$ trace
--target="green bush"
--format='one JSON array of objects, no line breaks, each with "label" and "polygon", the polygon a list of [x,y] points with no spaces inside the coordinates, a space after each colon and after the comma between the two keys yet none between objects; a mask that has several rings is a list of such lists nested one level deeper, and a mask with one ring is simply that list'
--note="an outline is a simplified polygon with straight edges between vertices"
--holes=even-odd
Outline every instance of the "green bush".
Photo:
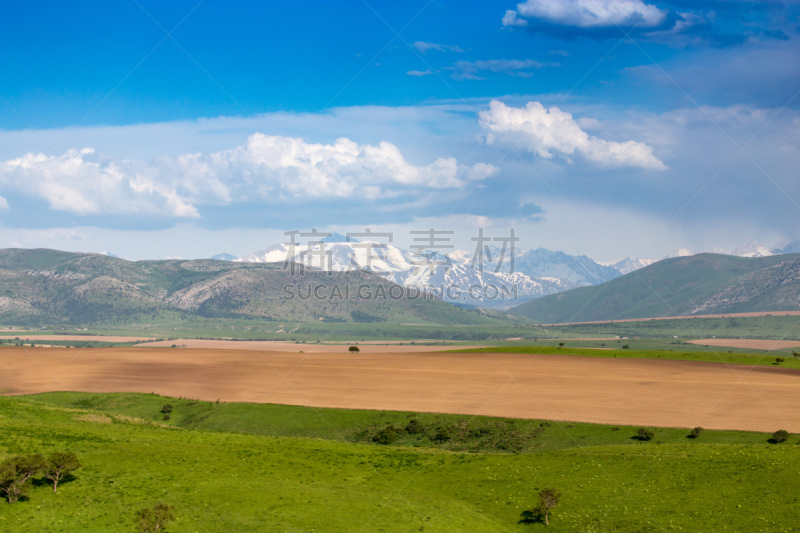
[{"label": "green bush", "polygon": [[788,431],[782,429],[773,433],[771,441],[774,443],[781,443],[787,440],[790,435]]},{"label": "green bush", "polygon": [[176,519],[172,513],[174,506],[169,506],[162,503],[158,503],[152,508],[144,508],[135,512],[135,519],[137,530],[141,533],[154,533],[163,530],[164,526],[168,523]]},{"label": "green bush", "polygon": [[451,437],[449,429],[446,427],[438,427],[437,431],[432,440],[437,443],[443,443],[449,441]]},{"label": "green bush", "polygon": [[654,431],[646,428],[638,428],[636,438],[641,441],[649,441],[653,439],[655,435]]},{"label": "green bush", "polygon": [[418,434],[423,432],[424,430],[423,426],[415,419],[411,419],[405,428],[405,431],[410,434]]},{"label": "green bush", "polygon": [[699,439],[701,435],[704,431],[704,428],[698,426],[692,429],[689,436],[694,439]]},{"label": "green bush", "polygon": [[398,438],[397,429],[391,424],[378,431],[373,437],[373,442],[383,445],[387,445],[395,442]]}]

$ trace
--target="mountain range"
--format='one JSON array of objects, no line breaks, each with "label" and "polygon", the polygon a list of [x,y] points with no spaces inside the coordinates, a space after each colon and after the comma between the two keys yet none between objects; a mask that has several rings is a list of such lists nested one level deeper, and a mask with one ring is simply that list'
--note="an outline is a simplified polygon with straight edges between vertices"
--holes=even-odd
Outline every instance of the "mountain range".
[{"label": "mountain range", "polygon": [[236,261],[244,263],[272,263],[293,260],[308,268],[339,272],[362,270],[372,272],[398,285],[432,292],[444,300],[462,305],[502,308],[535,298],[579,287],[601,283],[619,276],[620,272],[612,267],[601,265],[586,256],[572,256],[561,252],[542,249],[509,251],[496,246],[487,246],[478,254],[471,254],[458,250],[446,254],[429,250],[405,250],[391,244],[372,241],[359,241],[343,242],[340,238],[323,243],[294,247],[277,244],[247,255]]},{"label": "mountain range", "polygon": [[580,288],[534,300],[513,308],[509,311],[542,323],[555,323],[601,321],[641,318],[764,311],[797,311],[800,307],[800,254],[775,254],[763,257],[743,257],[705,253],[666,259],[599,285]]},{"label": "mountain range", "polygon": [[104,255],[72,253],[43,249],[0,249],[0,324],[25,326],[58,325],[122,325],[189,321],[197,319],[238,318],[279,322],[382,322],[451,325],[507,325],[518,320],[494,311],[463,309],[426,295],[411,291],[373,274],[360,270],[349,273],[310,271],[297,264],[285,270],[280,263],[263,264],[210,260],[129,261]]},{"label": "mountain range", "polygon": [[[461,305],[505,309],[533,299],[582,287],[598,285],[656,263],[653,259],[630,257],[611,262],[599,263],[584,255],[577,256],[542,248],[505,250],[496,246],[486,246],[478,253],[456,250],[445,253],[428,250],[404,250],[392,244],[373,241],[360,241],[337,234],[333,234],[321,240],[323,244],[306,244],[295,247],[278,244],[233,260],[248,263],[262,263],[296,261],[311,269],[331,270],[337,272],[360,269],[375,273],[394,283],[407,287],[432,291],[444,300]],[[800,250],[800,240],[768,249],[757,242],[751,242],[735,250],[732,255],[744,257],[765,257]],[[696,255],[694,251],[684,248],[679,248],[670,253],[667,258],[686,257]],[[221,254],[213,258],[231,260],[230,254]],[[725,253],[718,248],[708,252],[720,254]]]}]

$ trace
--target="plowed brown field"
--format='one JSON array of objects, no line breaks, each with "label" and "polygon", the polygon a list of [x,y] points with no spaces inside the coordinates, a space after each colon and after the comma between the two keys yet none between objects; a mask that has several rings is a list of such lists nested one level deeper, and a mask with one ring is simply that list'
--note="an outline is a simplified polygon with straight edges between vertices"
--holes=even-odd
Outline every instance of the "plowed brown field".
[{"label": "plowed brown field", "polygon": [[800,429],[800,371],[778,368],[662,360],[592,358],[566,355],[430,353],[402,353],[399,347],[395,353],[307,353],[239,350],[134,348],[84,349],[0,348],[0,390],[9,395],[61,390],[96,392],[142,392],[214,400],[273,403],[333,407],[441,412],[623,424],[773,431],[782,428],[797,433]]},{"label": "plowed brown field", "polygon": [[800,346],[800,341],[769,340],[753,339],[715,339],[701,339],[687,342],[698,345],[752,349],[765,350],[773,350],[796,347]]}]

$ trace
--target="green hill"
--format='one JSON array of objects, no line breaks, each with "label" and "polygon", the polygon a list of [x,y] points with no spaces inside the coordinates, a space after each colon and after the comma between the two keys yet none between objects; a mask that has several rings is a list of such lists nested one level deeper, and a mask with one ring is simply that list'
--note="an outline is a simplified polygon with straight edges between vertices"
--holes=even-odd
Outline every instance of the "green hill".
[{"label": "green hill", "polygon": [[410,291],[369,273],[361,271],[333,273],[305,270],[297,264],[294,272],[280,264],[261,264],[208,260],[129,261],[104,255],[70,253],[44,249],[0,249],[0,324],[30,327],[48,325],[117,325],[189,320],[200,318],[241,318],[265,321],[320,322],[408,322],[447,325],[505,325],[503,313],[468,310]]},{"label": "green hill", "polygon": [[758,258],[748,258],[715,254],[699,254],[692,256],[667,259],[597,286],[584,287],[540,298],[513,308],[510,312],[544,323],[559,323],[705,314],[798,310],[800,303],[800,254],[789,254]]},{"label": "green hill", "polygon": [[[688,429],[653,428],[654,441],[635,440],[635,427],[398,412],[341,410],[250,404],[221,404],[148,395],[91,395],[67,392],[56,395],[0,398],[0,461],[18,454],[72,451],[83,465],[59,485],[57,494],[41,475],[28,484],[26,497],[15,504],[1,502],[0,530],[8,532],[134,532],[134,511],[162,502],[175,508],[169,532],[363,532],[528,532],[795,531],[800,508],[794,489],[800,458],[796,434],[783,444],[769,444],[769,434],[706,430],[700,439],[688,439]],[[548,527],[530,520],[525,511],[536,504],[539,490],[553,486],[563,494]],[[388,423],[400,429],[398,440],[387,446],[367,437],[386,429]],[[175,407],[171,420],[165,421],[160,411],[167,402]],[[423,432],[409,433],[410,419],[419,421]]]}]

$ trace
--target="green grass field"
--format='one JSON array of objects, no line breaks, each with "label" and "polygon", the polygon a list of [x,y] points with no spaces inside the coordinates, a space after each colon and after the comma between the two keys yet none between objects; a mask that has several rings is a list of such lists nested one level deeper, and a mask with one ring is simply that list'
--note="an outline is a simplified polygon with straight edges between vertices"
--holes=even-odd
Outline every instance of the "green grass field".
[{"label": "green grass field", "polygon": [[[557,339],[579,340],[597,338],[626,337],[632,341],[649,342],[660,345],[710,337],[788,340],[800,340],[800,317],[777,314],[773,316],[755,317],[702,318],[546,326],[530,324],[496,325],[487,318],[486,323],[463,326],[428,324],[416,319],[403,323],[382,322],[378,323],[328,322],[276,322],[239,318],[179,320],[129,324],[113,327],[91,327],[85,332],[76,332],[74,327],[50,327],[37,333],[149,336],[156,338],[232,338],[254,340],[276,340],[302,343],[396,340],[422,343],[460,342],[473,344],[510,345]],[[18,336],[16,332],[0,332],[0,338]]]},{"label": "green grass field", "polygon": [[[523,453],[504,453],[496,448],[471,453],[448,450],[444,445],[398,442],[399,446],[379,446],[361,435],[378,427],[416,417],[426,424],[456,424],[465,420],[476,427],[493,427],[508,421],[489,418],[319,409],[245,404],[214,404],[146,395],[99,395],[63,393],[26,397],[0,397],[0,455],[70,449],[79,455],[84,467],[54,495],[47,485],[31,487],[28,501],[0,505],[0,528],[4,531],[134,531],[133,510],[161,501],[174,506],[177,519],[167,531],[545,531],[544,525],[520,523],[521,515],[541,488],[552,485],[564,493],[548,531],[796,531],[800,504],[794,488],[800,467],[800,450],[796,435],[784,444],[768,444],[766,434],[708,431],[698,440],[686,439],[686,430],[662,430],[653,442],[632,441],[632,428],[569,424],[552,425],[527,440],[549,442],[537,451],[532,446]],[[160,421],[160,407],[167,401],[175,406],[170,421]]]},{"label": "green grass field", "polygon": [[[778,366],[785,368],[800,369],[800,357],[796,357],[785,351],[764,351],[752,354],[752,350],[744,351],[715,347],[708,348],[691,345],[677,347],[673,350],[640,350],[635,344],[631,343],[632,348],[620,349],[621,345],[608,340],[607,348],[576,348],[574,342],[565,342],[564,347],[543,345],[535,346],[504,346],[449,350],[449,351],[462,353],[491,352],[533,354],[560,354],[607,358],[657,359],[708,362],[732,364],[771,366]],[[779,364],[778,359],[782,359]]]}]

